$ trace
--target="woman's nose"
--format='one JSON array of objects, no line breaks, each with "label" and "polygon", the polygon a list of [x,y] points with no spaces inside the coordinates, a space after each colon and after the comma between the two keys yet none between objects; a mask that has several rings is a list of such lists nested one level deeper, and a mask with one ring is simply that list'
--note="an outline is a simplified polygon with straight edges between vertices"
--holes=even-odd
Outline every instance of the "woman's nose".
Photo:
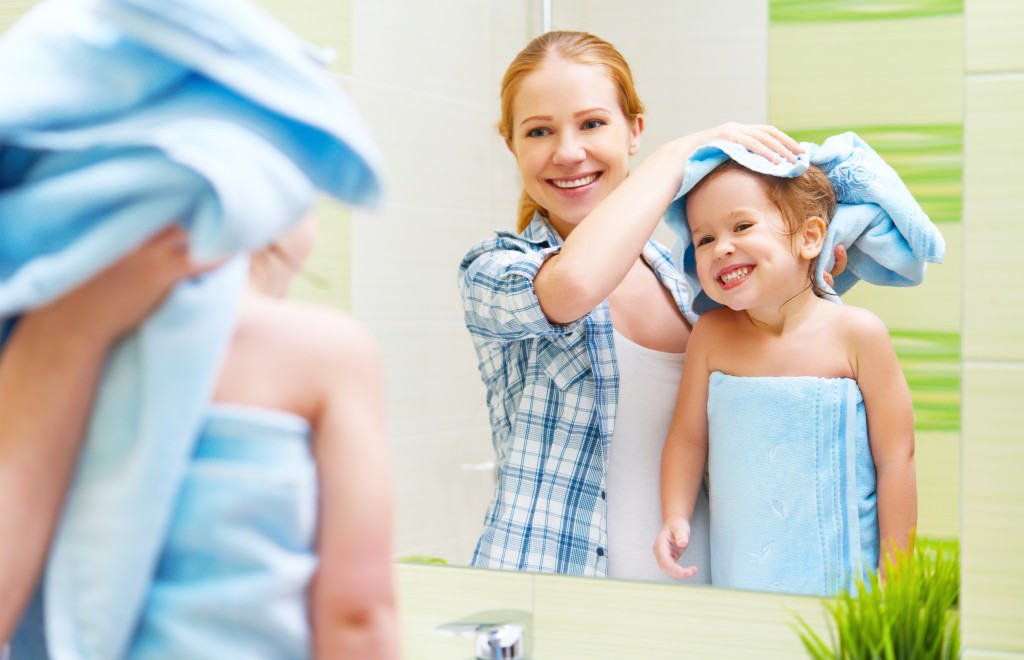
[{"label": "woman's nose", "polygon": [[583,142],[580,137],[569,131],[564,131],[559,136],[553,158],[554,163],[559,165],[572,164],[580,162],[586,158],[586,152]]}]

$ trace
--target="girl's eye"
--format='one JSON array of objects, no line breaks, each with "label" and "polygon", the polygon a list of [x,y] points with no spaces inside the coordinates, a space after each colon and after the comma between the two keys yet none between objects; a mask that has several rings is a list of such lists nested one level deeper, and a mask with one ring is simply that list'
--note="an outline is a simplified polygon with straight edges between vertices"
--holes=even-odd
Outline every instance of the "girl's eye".
[{"label": "girl's eye", "polygon": [[695,243],[695,246],[700,246],[709,244],[713,242],[713,238],[709,235],[699,236]]},{"label": "girl's eye", "polygon": [[534,128],[526,133],[526,137],[543,137],[549,134],[548,129],[544,128]]},{"label": "girl's eye", "polygon": [[582,127],[586,130],[592,130],[600,127],[604,125],[603,121],[595,119],[591,119],[584,122]]},{"label": "girl's eye", "polygon": [[750,222],[741,222],[736,225],[735,231],[740,232],[748,229],[754,225]]}]

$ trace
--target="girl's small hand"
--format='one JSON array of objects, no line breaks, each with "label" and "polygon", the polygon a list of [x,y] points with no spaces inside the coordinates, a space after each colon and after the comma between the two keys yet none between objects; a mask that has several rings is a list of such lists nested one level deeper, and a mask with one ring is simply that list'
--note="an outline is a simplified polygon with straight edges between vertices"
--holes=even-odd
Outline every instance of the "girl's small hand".
[{"label": "girl's small hand", "polygon": [[690,524],[685,518],[677,517],[666,521],[655,542],[653,550],[660,568],[668,575],[676,579],[687,579],[696,574],[698,570],[696,566],[683,567],[676,563],[688,546],[690,531]]},{"label": "girl's small hand", "polygon": [[699,140],[697,146],[716,141],[727,141],[739,144],[752,152],[760,155],[775,163],[779,163],[783,159],[796,163],[797,156],[805,151],[798,142],[772,125],[752,125],[730,122],[692,135]]}]

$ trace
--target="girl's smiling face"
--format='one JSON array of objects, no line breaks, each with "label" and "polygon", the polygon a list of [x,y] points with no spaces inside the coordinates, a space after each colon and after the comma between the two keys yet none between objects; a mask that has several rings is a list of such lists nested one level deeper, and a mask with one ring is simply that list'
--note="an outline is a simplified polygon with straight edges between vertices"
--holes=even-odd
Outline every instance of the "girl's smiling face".
[{"label": "girl's smiling face", "polygon": [[686,208],[694,249],[697,272],[702,288],[714,300],[735,310],[778,309],[787,301],[810,285],[808,261],[799,254],[794,238],[790,236],[780,210],[769,198],[761,182],[751,174],[736,170],[726,170],[704,183],[687,197]]},{"label": "girl's smiling face", "polygon": [[622,111],[615,86],[601,67],[573,62],[554,56],[523,79],[512,103],[512,135],[506,143],[516,158],[526,191],[547,213],[552,224],[564,238],[601,201],[624,180],[628,172],[628,158],[638,151],[643,119],[641,115],[631,124]]}]

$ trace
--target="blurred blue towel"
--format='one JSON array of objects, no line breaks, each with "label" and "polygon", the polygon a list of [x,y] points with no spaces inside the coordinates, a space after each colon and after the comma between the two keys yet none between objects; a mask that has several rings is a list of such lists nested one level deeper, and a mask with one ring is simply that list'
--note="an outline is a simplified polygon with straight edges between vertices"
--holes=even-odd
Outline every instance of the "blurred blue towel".
[{"label": "blurred blue towel", "polygon": [[709,385],[709,491],[711,522],[712,585],[747,589],[818,595],[834,594],[865,568],[877,568],[878,542],[875,469],[869,447],[863,399],[855,380],[806,377],[735,377],[713,371]]},{"label": "blurred blue towel", "polygon": [[[775,164],[735,143],[717,142],[698,148],[688,159],[683,182],[665,216],[666,223],[680,237],[673,251],[677,265],[694,291],[701,291],[693,307],[699,314],[715,306],[701,289],[696,272],[685,207],[685,195],[709,172],[729,158],[752,170],[780,177],[798,177],[812,163],[825,171],[834,188],[838,203],[835,215],[829,225],[815,277],[818,286],[826,291],[844,293],[860,279],[879,285],[912,286],[923,282],[926,262],[941,263],[945,250],[944,239],[897,174],[875,151],[852,131],[826,138],[821,146],[806,142],[801,144],[805,150],[794,164],[784,160]],[[834,266],[834,248],[840,242],[847,248],[848,262],[846,270],[836,278],[834,291],[822,278]]]},{"label": "blurred blue towel", "polygon": [[[317,189],[353,203],[374,203],[381,195],[382,165],[367,129],[346,97],[323,71],[323,58],[262,10],[242,0],[49,0],[36,6],[0,38],[0,76],[5,92],[0,101],[0,343],[22,312],[54,299],[176,220],[189,229],[192,256],[199,260],[262,248],[298,221],[315,200]],[[180,285],[154,314],[111,354],[97,397],[78,468],[51,551],[43,584],[47,634],[52,658],[116,658],[125,653],[170,521],[181,482],[234,322],[236,302],[248,275],[246,260],[239,257],[213,273]]]}]

